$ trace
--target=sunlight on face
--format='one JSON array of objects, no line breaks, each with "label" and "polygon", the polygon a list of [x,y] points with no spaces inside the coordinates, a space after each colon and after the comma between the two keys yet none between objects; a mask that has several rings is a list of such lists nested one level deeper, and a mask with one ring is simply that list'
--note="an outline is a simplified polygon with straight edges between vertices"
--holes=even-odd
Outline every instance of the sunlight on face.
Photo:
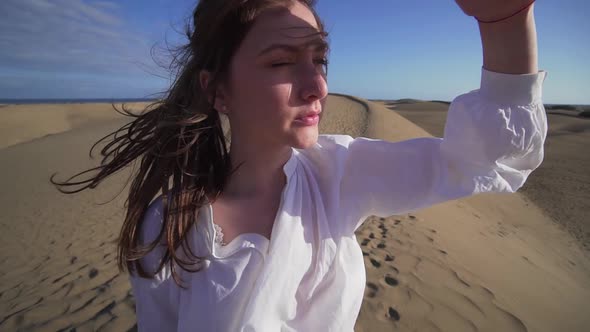
[{"label": "sunlight on face", "polygon": [[310,111],[322,111],[328,94],[325,67],[328,46],[319,31],[313,13],[304,5],[297,1],[289,8],[272,9],[260,15],[243,41],[232,60],[231,66],[230,91],[228,106],[231,110],[230,119],[233,140],[238,140],[270,148],[289,146],[297,148],[308,148],[316,143],[318,135],[318,125],[302,126],[295,119]]}]

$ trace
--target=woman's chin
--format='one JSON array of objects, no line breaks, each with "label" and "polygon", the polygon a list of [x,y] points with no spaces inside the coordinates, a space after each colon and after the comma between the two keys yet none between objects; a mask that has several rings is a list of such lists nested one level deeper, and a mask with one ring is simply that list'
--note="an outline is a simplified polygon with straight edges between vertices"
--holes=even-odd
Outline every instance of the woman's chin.
[{"label": "woman's chin", "polygon": [[306,149],[314,146],[317,142],[318,138],[318,133],[317,128],[316,126],[315,130],[307,130],[304,132],[300,132],[294,139],[291,146],[297,149]]}]

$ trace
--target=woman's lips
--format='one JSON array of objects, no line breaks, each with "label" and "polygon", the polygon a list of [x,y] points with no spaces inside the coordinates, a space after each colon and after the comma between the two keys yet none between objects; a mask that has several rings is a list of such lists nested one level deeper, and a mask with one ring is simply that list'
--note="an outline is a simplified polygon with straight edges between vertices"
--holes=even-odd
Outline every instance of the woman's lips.
[{"label": "woman's lips", "polygon": [[310,126],[317,125],[319,121],[319,113],[314,115],[313,115],[295,119],[295,123],[305,126]]}]

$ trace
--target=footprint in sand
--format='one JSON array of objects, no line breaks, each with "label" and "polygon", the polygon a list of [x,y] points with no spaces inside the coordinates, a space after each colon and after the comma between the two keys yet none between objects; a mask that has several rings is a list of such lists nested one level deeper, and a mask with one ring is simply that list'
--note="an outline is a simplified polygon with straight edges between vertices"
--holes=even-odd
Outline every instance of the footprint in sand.
[{"label": "footprint in sand", "polygon": [[370,241],[370,239],[366,238],[364,239],[363,240],[361,244],[362,246],[366,246]]},{"label": "footprint in sand", "polygon": [[383,242],[382,242],[378,244],[377,247],[378,248],[382,249],[385,248],[386,248],[386,244]]},{"label": "footprint in sand", "polygon": [[373,266],[377,268],[380,268],[381,267],[381,263],[378,261],[372,258],[370,258],[370,261]]},{"label": "footprint in sand", "polygon": [[366,292],[366,296],[372,298],[376,296],[378,290],[378,286],[375,284],[371,282],[368,282],[366,283],[367,287]]},{"label": "footprint in sand", "polygon": [[91,279],[97,276],[99,272],[98,271],[97,269],[93,268],[89,271],[89,278]]},{"label": "footprint in sand", "polygon": [[400,316],[399,312],[392,307],[389,307],[388,312],[388,317],[396,321],[398,321],[400,320]]},{"label": "footprint in sand", "polygon": [[385,260],[386,261],[393,261],[395,258],[395,256],[387,254],[386,253]]},{"label": "footprint in sand", "polygon": [[385,278],[384,279],[386,284],[393,287],[398,285],[399,283],[397,279],[393,277],[389,276],[385,276]]}]

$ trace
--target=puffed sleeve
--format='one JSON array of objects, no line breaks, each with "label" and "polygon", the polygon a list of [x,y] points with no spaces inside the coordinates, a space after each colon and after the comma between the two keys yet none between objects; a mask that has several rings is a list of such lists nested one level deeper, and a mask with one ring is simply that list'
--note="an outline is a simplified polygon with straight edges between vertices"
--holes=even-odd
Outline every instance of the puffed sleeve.
[{"label": "puffed sleeve", "polygon": [[337,139],[343,165],[340,181],[340,205],[344,209],[347,231],[355,231],[369,215],[387,216],[395,214],[403,214],[446,201],[485,192],[516,192],[525,182],[526,178],[542,163],[544,152],[543,147],[547,132],[547,120],[542,100],[542,87],[546,74],[545,70],[532,74],[513,75],[488,71],[482,67],[482,72],[480,89],[460,95],[453,100],[448,110],[444,134],[444,138],[426,137],[397,142],[391,142],[360,137],[355,139],[344,135]]},{"label": "puffed sleeve", "polygon": [[[139,277],[136,273],[131,273],[129,277],[135,299],[136,309],[136,316],[139,331],[175,331],[178,323],[178,312],[179,292],[178,287],[174,282],[171,272],[167,264],[163,269],[155,275],[155,279],[148,279]],[[140,243],[146,244],[156,239],[163,223],[163,218],[161,197],[159,197],[151,203],[144,217],[139,238]],[[142,267],[148,272],[152,273],[156,271],[164,252],[164,246],[158,246],[141,260]]]}]

